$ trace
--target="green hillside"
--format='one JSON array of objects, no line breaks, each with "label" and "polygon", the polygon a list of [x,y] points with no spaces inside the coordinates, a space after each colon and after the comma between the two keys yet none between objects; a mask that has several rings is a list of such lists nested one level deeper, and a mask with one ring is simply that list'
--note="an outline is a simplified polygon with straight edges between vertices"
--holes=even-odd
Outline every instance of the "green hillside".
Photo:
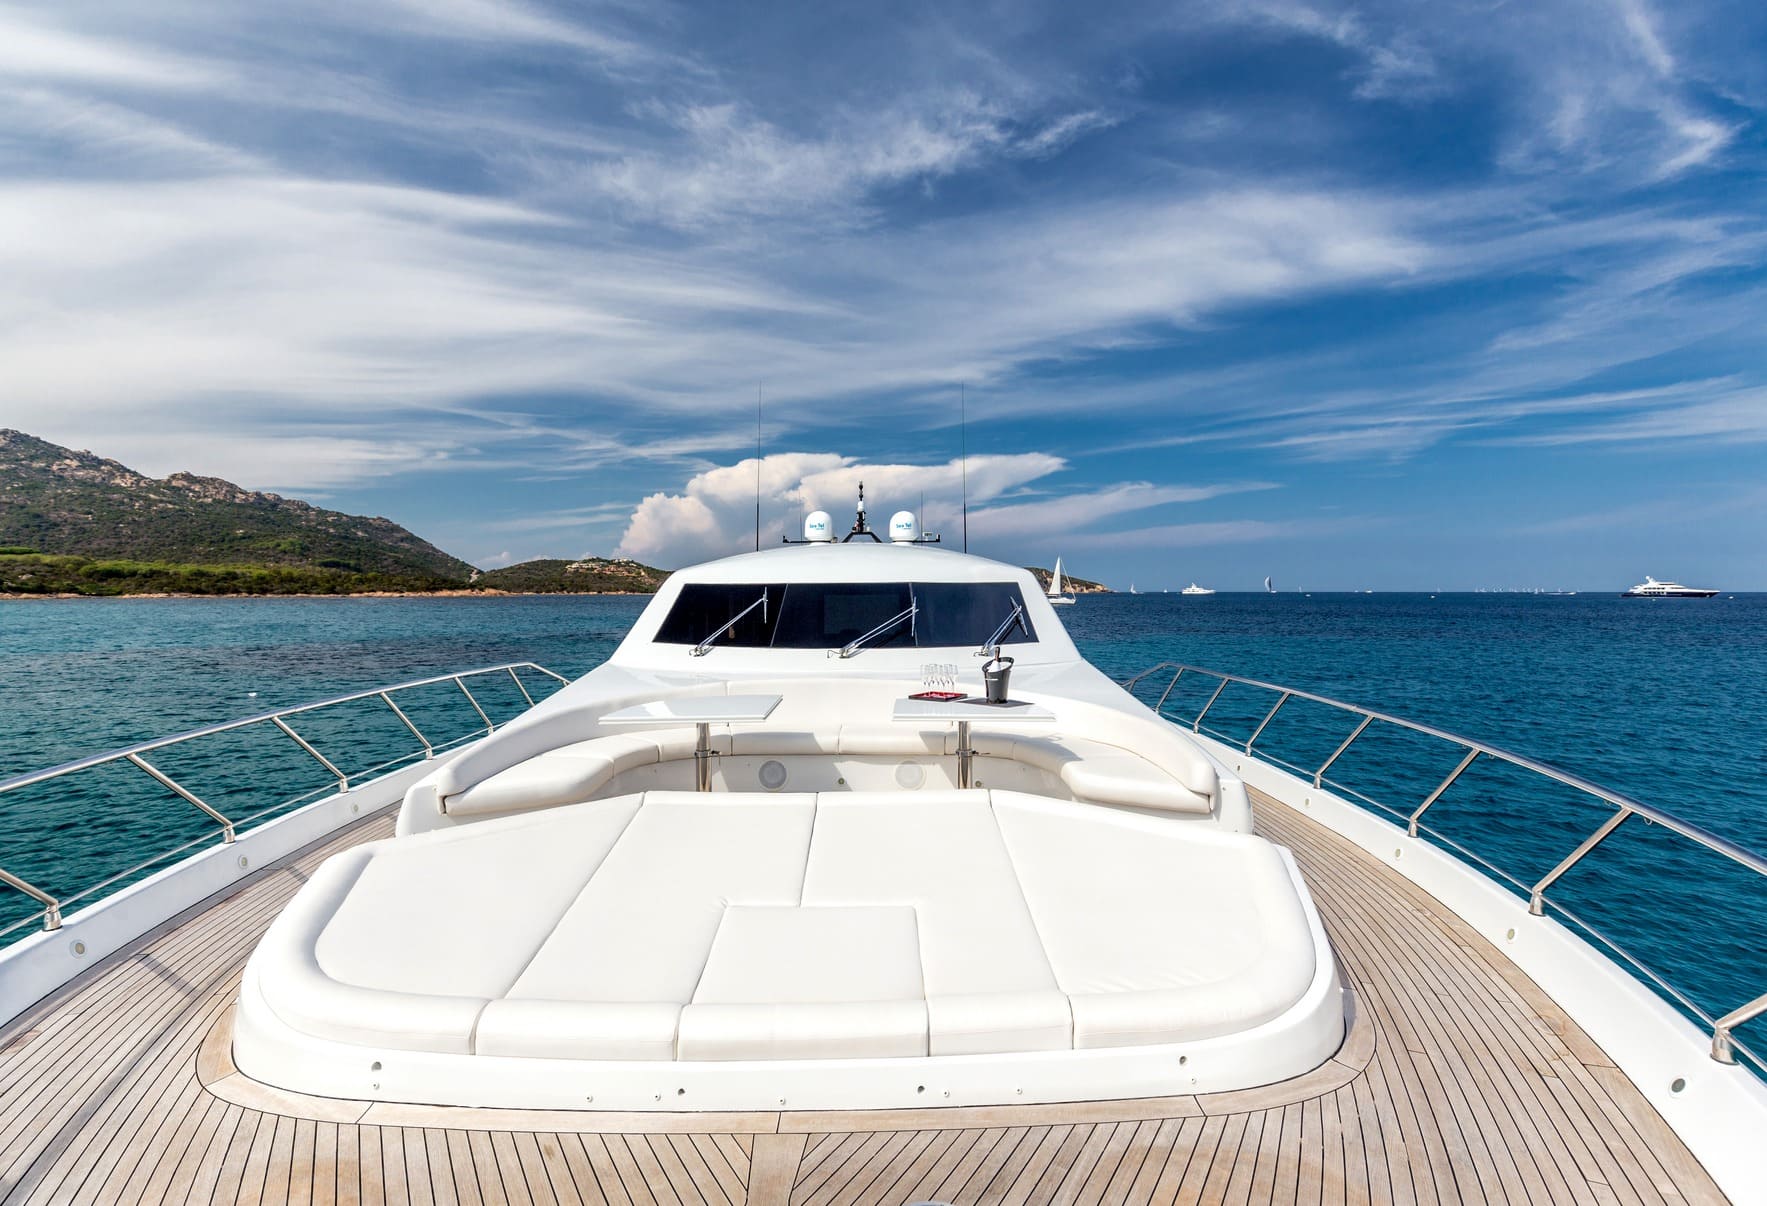
[{"label": "green hillside", "polygon": [[533,560],[482,573],[473,583],[477,587],[524,593],[653,593],[667,577],[667,573],[631,560],[590,557],[576,561],[557,559]]},{"label": "green hillside", "polygon": [[[277,567],[321,575],[363,576],[356,589],[380,589],[385,579],[411,583],[413,589],[466,585],[473,568],[385,518],[348,515],[272,494],[249,491],[224,480],[179,473],[157,480],[89,452],[70,450],[14,430],[0,429],[0,547],[107,562],[150,563],[166,567]],[[44,566],[37,573],[78,574],[78,566]]]}]

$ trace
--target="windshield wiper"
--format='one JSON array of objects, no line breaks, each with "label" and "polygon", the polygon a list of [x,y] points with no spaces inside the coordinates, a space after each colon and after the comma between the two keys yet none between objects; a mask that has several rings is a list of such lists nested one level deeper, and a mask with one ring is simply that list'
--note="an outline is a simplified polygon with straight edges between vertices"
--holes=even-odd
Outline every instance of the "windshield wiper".
[{"label": "windshield wiper", "polygon": [[918,604],[911,604],[909,608],[880,624],[847,644],[839,652],[840,658],[849,658],[863,646],[905,620],[912,620],[918,613]]},{"label": "windshield wiper", "polygon": [[988,639],[983,642],[982,647],[976,651],[976,656],[987,657],[997,656],[1000,640],[1016,625],[1028,638],[1030,634],[1021,603],[1015,598],[1012,611]]},{"label": "windshield wiper", "polygon": [[718,639],[730,631],[739,623],[758,607],[762,609],[762,622],[766,622],[767,614],[768,592],[764,589],[760,597],[728,622],[701,641],[691,652],[691,656],[704,656]]}]

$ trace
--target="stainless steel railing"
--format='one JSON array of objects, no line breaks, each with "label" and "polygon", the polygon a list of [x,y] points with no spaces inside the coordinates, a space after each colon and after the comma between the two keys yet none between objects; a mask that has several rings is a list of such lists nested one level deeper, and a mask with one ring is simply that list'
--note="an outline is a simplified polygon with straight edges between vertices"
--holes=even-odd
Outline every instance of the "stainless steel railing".
[{"label": "stainless steel railing", "polygon": [[[526,669],[565,684],[569,679],[535,662],[515,662],[364,690],[205,727],[92,756],[0,781],[0,797],[19,789],[117,763],[130,764],[215,822],[222,845],[236,842],[238,827],[302,800],[301,795],[243,817],[228,817],[145,757],[150,753],[218,734],[263,725],[271,726],[292,741],[334,779],[337,792],[349,791],[351,776],[291,725],[287,719],[358,701],[378,698],[422,745],[421,756],[414,750],[358,772],[356,778],[373,777],[403,763],[434,757],[436,753],[492,733],[497,727],[468,686],[467,681],[507,675],[530,708],[536,702],[518,673]],[[431,741],[393,698],[397,693],[453,682],[483,722],[483,728],[442,742]],[[0,929],[0,936],[41,920],[43,930],[58,930],[67,907],[156,864],[212,841],[213,834],[156,852],[142,862],[61,898],[0,867],[0,880],[45,907]]]},{"label": "stainless steel railing", "polygon": [[[1175,662],[1161,662],[1119,682],[1126,690],[1167,671],[1173,672],[1153,709],[1161,714],[1183,675],[1192,674],[1218,681],[1200,712],[1186,723],[1194,732],[1203,733],[1203,722],[1230,683],[1276,694],[1277,698],[1241,745],[1245,752],[1311,777],[1313,787],[1333,786],[1403,820],[1409,837],[1425,833],[1527,892],[1530,914],[1541,916],[1548,905],[1567,916],[1710,1027],[1713,1034],[1711,1058],[1734,1065],[1740,1053],[1767,1074],[1767,1061],[1734,1038],[1734,1029],[1767,1013],[1767,993],[1716,1019],[1609,936],[1547,896],[1547,890],[1634,815],[1720,855],[1759,876],[1767,877],[1767,857],[1670,813],[1550,764],[1462,735],[1306,691]],[[1421,823],[1421,819],[1474,763],[1483,756],[1555,781],[1615,809],[1547,874],[1531,885],[1518,881],[1451,838]],[[1410,811],[1395,808],[1326,778],[1326,772],[1375,724],[1392,726],[1450,743],[1464,751],[1453,769]],[[1360,717],[1354,729],[1317,768],[1310,771],[1253,749],[1258,739],[1291,698],[1312,702]],[[1210,735],[1226,740],[1228,736],[1210,730]]]}]

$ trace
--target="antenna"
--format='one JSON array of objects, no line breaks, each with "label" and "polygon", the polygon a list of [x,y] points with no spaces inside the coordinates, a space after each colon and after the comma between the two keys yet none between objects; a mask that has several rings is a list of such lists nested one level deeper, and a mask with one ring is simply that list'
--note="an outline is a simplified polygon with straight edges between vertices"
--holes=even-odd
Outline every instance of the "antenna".
[{"label": "antenna", "polygon": [[966,387],[960,384],[960,460],[962,479],[962,551],[967,554],[967,453],[966,430]]},{"label": "antenna", "polygon": [[762,386],[757,383],[755,482],[755,551],[760,551],[761,519],[761,466],[762,444]]}]

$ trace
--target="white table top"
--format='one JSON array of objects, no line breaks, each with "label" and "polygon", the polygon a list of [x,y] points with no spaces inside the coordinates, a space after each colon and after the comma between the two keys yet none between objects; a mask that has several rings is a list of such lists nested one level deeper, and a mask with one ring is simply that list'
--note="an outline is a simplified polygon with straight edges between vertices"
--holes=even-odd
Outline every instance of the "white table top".
[{"label": "white table top", "polygon": [[891,720],[904,722],[945,721],[976,721],[1045,722],[1056,720],[1054,713],[1040,705],[1012,700],[1005,704],[991,704],[978,697],[973,699],[945,701],[902,698],[894,701]]},{"label": "white table top", "polygon": [[685,696],[656,700],[619,709],[600,717],[601,723],[615,725],[760,722],[766,720],[782,700],[782,696],[766,695]]}]

